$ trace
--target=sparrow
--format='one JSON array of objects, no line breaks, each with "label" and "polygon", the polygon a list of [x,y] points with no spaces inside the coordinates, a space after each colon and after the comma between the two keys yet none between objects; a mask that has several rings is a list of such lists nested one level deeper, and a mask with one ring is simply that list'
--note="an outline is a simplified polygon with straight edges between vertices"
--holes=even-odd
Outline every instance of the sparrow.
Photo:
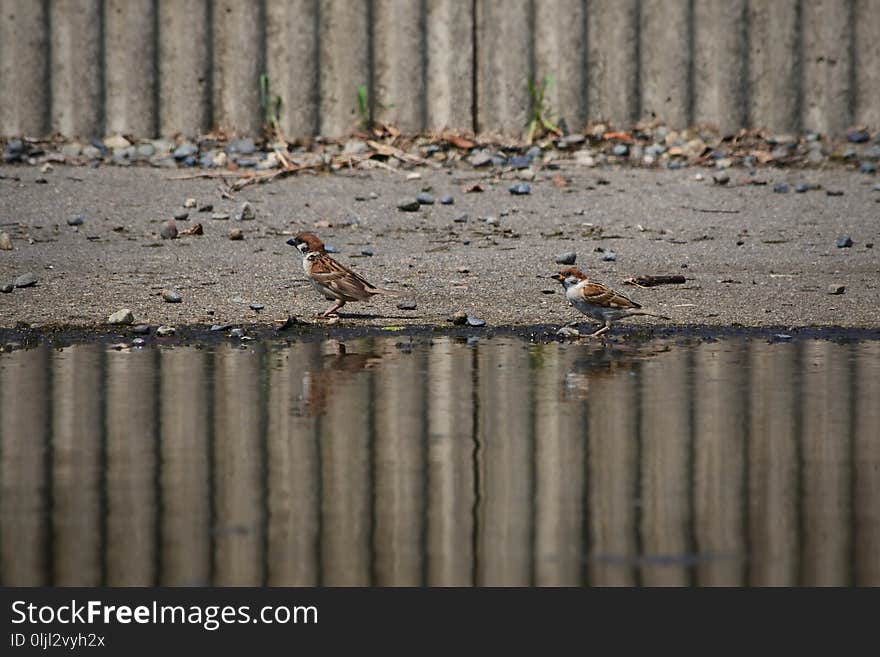
[{"label": "sparrow", "polygon": [[660,314],[644,310],[640,305],[625,295],[612,289],[601,283],[589,280],[587,276],[577,268],[568,266],[551,277],[564,285],[566,299],[580,312],[604,324],[596,332],[583,337],[598,337],[609,331],[612,322],[634,315],[645,315],[667,320],[671,319]]},{"label": "sparrow", "polygon": [[295,246],[303,256],[303,268],[311,283],[316,290],[334,303],[329,309],[319,316],[326,317],[338,317],[337,311],[343,307],[347,302],[368,300],[374,295],[399,295],[400,291],[376,287],[354,272],[336,261],[327,254],[323,243],[315,234],[306,232],[287,240],[287,244]]}]

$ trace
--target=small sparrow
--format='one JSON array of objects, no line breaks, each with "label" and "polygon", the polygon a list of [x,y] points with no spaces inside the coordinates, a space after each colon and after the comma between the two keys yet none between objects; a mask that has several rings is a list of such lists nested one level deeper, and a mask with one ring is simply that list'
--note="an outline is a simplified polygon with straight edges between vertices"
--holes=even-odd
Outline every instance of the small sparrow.
[{"label": "small sparrow", "polygon": [[303,255],[303,268],[311,283],[316,290],[335,303],[320,316],[325,317],[338,317],[336,311],[342,308],[347,302],[368,300],[374,295],[399,295],[399,291],[375,287],[360,276],[327,255],[323,242],[314,234],[306,232],[288,240],[287,244],[295,246]]},{"label": "small sparrow", "polygon": [[640,305],[623,294],[616,291],[599,282],[590,281],[585,274],[575,267],[567,267],[551,277],[563,284],[567,300],[582,313],[595,320],[604,323],[601,328],[585,337],[598,337],[610,330],[612,322],[634,315],[646,315],[668,320],[671,318],[660,314],[644,310]]}]

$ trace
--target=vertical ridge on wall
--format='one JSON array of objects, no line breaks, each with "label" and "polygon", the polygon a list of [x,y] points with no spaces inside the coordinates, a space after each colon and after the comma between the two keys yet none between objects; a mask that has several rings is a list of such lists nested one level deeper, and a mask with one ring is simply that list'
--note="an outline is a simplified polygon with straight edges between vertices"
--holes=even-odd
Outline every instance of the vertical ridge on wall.
[{"label": "vertical ridge on wall", "polygon": [[527,123],[530,105],[528,82],[532,77],[531,34],[531,0],[478,0],[476,20],[480,41],[476,62],[478,130],[511,134],[517,134],[523,131]]},{"label": "vertical ridge on wall", "polygon": [[749,99],[746,122],[750,125],[778,131],[798,129],[800,125],[799,112],[800,74],[801,66],[799,44],[799,0],[748,0],[749,60]]},{"label": "vertical ridge on wall", "polygon": [[425,119],[426,129],[441,130],[446,128],[473,129],[475,118],[473,112],[473,73],[474,69],[473,46],[474,16],[470,4],[459,0],[426,0],[425,31],[426,48],[425,77],[426,114]]},{"label": "vertical ridge on wall", "polygon": [[48,131],[50,99],[46,82],[48,76],[48,11],[46,2],[33,0],[0,0],[0,134],[21,135],[42,135]]},{"label": "vertical ridge on wall", "polygon": [[855,0],[854,15],[854,51],[855,81],[854,122],[875,127],[880,125],[880,0]]},{"label": "vertical ridge on wall", "polygon": [[320,0],[319,41],[320,134],[330,136],[348,134],[358,125],[358,115],[357,86],[369,83],[368,0],[353,0],[349,3],[342,0]]},{"label": "vertical ridge on wall", "polygon": [[376,119],[392,124],[404,132],[413,133],[423,131],[425,123],[423,101],[425,90],[424,69],[425,48],[423,3],[417,0],[373,0],[373,54],[374,83],[373,90]]},{"label": "vertical ridge on wall", "polygon": [[280,123],[285,134],[294,136],[316,134],[319,129],[318,102],[318,33],[319,0],[266,0],[266,70],[269,80],[270,94],[280,96],[282,100]]},{"label": "vertical ridge on wall", "polygon": [[109,133],[129,133],[137,135],[154,135],[157,129],[156,48],[156,0],[104,0],[105,48],[104,52],[106,120],[105,131]]},{"label": "vertical ridge on wall", "polygon": [[638,112],[638,68],[639,0],[620,0],[608,3],[592,2],[588,3],[588,41],[589,47],[588,104],[591,119],[608,120],[623,124],[636,120]]},{"label": "vertical ridge on wall", "polygon": [[745,35],[748,28],[744,21],[745,17],[746,0],[695,0],[694,9],[694,114],[699,122],[714,125],[723,133],[730,133],[744,125],[747,71],[745,66],[747,51],[745,45]]},{"label": "vertical ridge on wall", "polygon": [[692,22],[693,0],[642,0],[640,16],[640,35],[643,43],[640,51],[639,84],[641,95],[641,117],[645,119],[659,119],[676,126],[690,125],[692,112],[691,99],[690,52],[689,41],[691,37],[690,28]]},{"label": "vertical ridge on wall", "polygon": [[850,125],[852,118],[852,105],[851,72],[852,62],[851,41],[848,37],[851,26],[852,0],[813,0],[802,4],[803,20],[803,88],[810,91],[805,95],[802,120],[804,129],[824,133],[840,133]]},{"label": "vertical ridge on wall", "polygon": [[50,5],[51,47],[51,129],[71,137],[91,137],[102,133],[104,116],[102,82],[103,63],[101,59],[103,31],[103,18],[100,0],[53,0]]},{"label": "vertical ridge on wall", "polygon": [[535,84],[541,84],[548,75],[554,80],[546,89],[545,99],[550,110],[550,119],[554,121],[563,117],[570,130],[579,131],[588,121],[586,97],[587,72],[584,66],[587,44],[585,3],[581,0],[551,0],[535,2],[534,28]]},{"label": "vertical ridge on wall", "polygon": [[255,134],[259,132],[262,122],[259,89],[259,79],[263,69],[263,1],[241,2],[237,0],[213,0],[214,60],[213,90],[214,118],[219,125],[235,134],[244,133]]},{"label": "vertical ridge on wall", "polygon": [[210,0],[159,0],[158,59],[159,79],[158,134],[167,136],[179,132],[192,137],[210,128],[212,116],[210,73],[210,44],[212,37],[210,26]]}]

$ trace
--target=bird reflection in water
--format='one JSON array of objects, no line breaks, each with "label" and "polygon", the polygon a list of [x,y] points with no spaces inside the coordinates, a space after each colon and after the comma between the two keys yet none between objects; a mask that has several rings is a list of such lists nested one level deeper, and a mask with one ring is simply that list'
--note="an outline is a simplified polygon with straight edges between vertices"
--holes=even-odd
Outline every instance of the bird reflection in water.
[{"label": "bird reflection in water", "polygon": [[669,346],[650,348],[645,345],[621,344],[585,345],[584,354],[576,359],[562,381],[562,399],[566,401],[581,401],[589,398],[592,386],[601,385],[624,374],[635,375],[639,364],[645,360],[663,352],[669,351]]},{"label": "bird reflection in water", "polygon": [[333,349],[332,353],[324,355],[319,369],[307,369],[303,375],[302,415],[311,416],[321,415],[326,411],[328,399],[343,385],[356,377],[358,373],[376,367],[382,360],[381,356],[373,352],[363,353],[351,353],[342,341],[330,340],[326,343]]}]

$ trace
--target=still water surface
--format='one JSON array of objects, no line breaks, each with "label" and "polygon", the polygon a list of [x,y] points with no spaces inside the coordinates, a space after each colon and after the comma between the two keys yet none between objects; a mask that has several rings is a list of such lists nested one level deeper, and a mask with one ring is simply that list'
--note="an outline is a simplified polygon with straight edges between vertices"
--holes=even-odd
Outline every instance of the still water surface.
[{"label": "still water surface", "polygon": [[0,585],[880,585],[880,342],[842,343],[804,340],[773,344],[757,339],[626,344],[532,344],[510,337],[470,343],[444,338],[352,339],[341,356],[334,341],[273,345],[154,348],[117,352],[101,344],[22,350],[0,355]]}]

